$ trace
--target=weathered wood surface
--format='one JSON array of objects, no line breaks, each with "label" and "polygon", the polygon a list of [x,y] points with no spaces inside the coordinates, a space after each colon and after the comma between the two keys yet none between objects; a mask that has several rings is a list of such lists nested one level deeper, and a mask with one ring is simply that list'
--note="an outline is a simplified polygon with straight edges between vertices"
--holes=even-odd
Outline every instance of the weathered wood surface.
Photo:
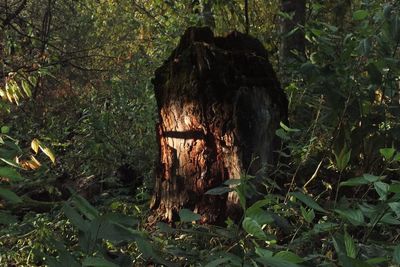
[{"label": "weathered wood surface", "polygon": [[[281,120],[287,120],[287,101],[285,95],[281,89],[264,47],[257,39],[238,32],[233,32],[225,37],[215,37],[209,28],[189,28],[182,37],[179,44],[165,63],[157,71],[153,80],[159,115],[159,123],[157,127],[157,136],[159,144],[159,165],[157,171],[155,189],[151,206],[163,220],[176,221],[178,212],[182,208],[188,208],[201,215],[203,223],[222,223],[229,215],[232,219],[240,215],[236,193],[231,193],[227,196],[212,196],[203,194],[208,190],[221,185],[226,179],[237,179],[250,168],[253,172],[272,161],[273,151],[278,143],[274,133]],[[259,159],[251,163],[255,156]]]}]

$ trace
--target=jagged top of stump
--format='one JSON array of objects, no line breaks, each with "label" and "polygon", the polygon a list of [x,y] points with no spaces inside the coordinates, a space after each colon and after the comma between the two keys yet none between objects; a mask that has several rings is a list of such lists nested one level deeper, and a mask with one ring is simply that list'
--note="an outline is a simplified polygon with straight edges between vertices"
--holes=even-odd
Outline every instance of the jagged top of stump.
[{"label": "jagged top of stump", "polygon": [[[161,96],[167,82],[174,81],[173,85],[175,89],[178,87],[176,83],[180,81],[188,82],[176,77],[182,77],[183,73],[192,73],[185,77],[195,78],[204,90],[216,90],[223,94],[236,91],[243,87],[254,87],[265,88],[276,104],[287,110],[287,99],[276,77],[276,75],[268,59],[268,55],[267,51],[259,40],[247,34],[234,31],[223,37],[215,37],[212,31],[207,27],[189,27],[182,36],[179,43],[170,56],[161,67],[156,70],[153,82],[155,87],[156,97]],[[213,86],[207,86],[207,84],[213,84]]]},{"label": "jagged top of stump", "polygon": [[213,33],[210,28],[206,27],[189,27],[182,36],[178,45],[170,57],[175,57],[194,43],[199,42],[204,43],[215,46],[220,49],[232,52],[253,53],[268,60],[268,54],[266,50],[262,44],[259,40],[247,34],[242,33],[235,30],[230,33],[224,37],[215,37]]}]

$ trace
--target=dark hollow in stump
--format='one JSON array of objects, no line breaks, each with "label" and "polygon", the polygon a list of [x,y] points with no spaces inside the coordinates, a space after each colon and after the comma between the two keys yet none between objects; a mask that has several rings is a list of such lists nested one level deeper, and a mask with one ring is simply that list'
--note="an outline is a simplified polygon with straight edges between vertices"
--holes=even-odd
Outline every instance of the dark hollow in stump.
[{"label": "dark hollow in stump", "polygon": [[154,84],[160,122],[157,126],[157,137],[159,145],[159,165],[157,171],[155,189],[151,205],[161,219],[171,222],[178,219],[177,214],[181,208],[188,208],[202,216],[201,223],[223,223],[228,216],[234,219],[241,215],[237,195],[233,192],[220,196],[215,196],[204,194],[210,189],[220,186],[228,179],[239,179],[249,168],[254,171],[266,164],[272,162],[274,149],[279,142],[274,135],[281,121],[285,121],[287,117],[287,99],[268,60],[267,52],[258,40],[248,35],[235,31],[224,37],[215,37],[209,28],[188,28],[181,38],[180,43],[163,65],[155,71]]}]

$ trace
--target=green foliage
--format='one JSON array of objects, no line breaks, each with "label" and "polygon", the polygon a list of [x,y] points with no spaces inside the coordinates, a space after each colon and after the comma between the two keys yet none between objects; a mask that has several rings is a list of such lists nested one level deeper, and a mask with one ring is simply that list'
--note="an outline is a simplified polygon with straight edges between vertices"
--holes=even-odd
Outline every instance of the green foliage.
[{"label": "green foliage", "polygon": [[[22,266],[140,266],[159,264],[174,266],[386,266],[400,263],[400,249],[397,230],[400,223],[400,133],[399,76],[400,5],[395,1],[350,1],[307,1],[307,24],[295,27],[291,33],[303,32],[307,41],[305,57],[283,66],[278,59],[279,35],[278,17],[290,19],[295,15],[279,12],[279,1],[252,1],[250,11],[251,34],[260,39],[271,52],[269,57],[279,74],[289,99],[289,123],[282,123],[275,134],[285,142],[278,154],[281,161],[266,174],[244,175],[210,190],[205,194],[224,197],[228,194],[237,194],[243,214],[239,221],[226,220],[226,227],[201,225],[201,216],[186,208],[179,211],[180,221],[173,227],[164,223],[151,224],[155,219],[148,209],[149,194],[153,184],[153,167],[156,156],[155,117],[156,105],[151,84],[154,71],[175,47],[177,39],[187,26],[204,24],[204,1],[104,1],[27,1],[18,12],[18,6],[25,1],[9,0],[7,10],[0,4],[1,43],[0,68],[0,126],[0,265]],[[216,33],[223,34],[234,29],[244,29],[243,1],[222,1],[212,1]],[[121,179],[120,166],[129,166],[128,182]]]}]

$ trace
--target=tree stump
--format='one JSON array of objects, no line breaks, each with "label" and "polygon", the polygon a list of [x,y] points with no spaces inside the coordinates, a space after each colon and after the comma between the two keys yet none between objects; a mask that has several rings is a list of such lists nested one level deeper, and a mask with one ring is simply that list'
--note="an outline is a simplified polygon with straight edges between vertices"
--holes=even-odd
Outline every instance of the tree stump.
[{"label": "tree stump", "polygon": [[275,135],[280,122],[287,119],[287,99],[268,60],[267,52],[259,41],[251,36],[234,31],[225,37],[215,37],[209,28],[188,28],[181,38],[180,43],[161,67],[156,70],[153,82],[158,107],[159,121],[157,128],[157,136],[159,148],[159,165],[157,169],[155,188],[151,206],[162,219],[170,222],[175,221],[180,208],[188,208],[202,216],[201,223],[223,223],[227,217],[236,218],[241,214],[238,204],[238,198],[234,192],[220,196],[212,196],[204,193],[210,189],[220,186],[228,179],[239,179],[249,168],[254,171],[273,160],[273,152],[279,142]]}]

